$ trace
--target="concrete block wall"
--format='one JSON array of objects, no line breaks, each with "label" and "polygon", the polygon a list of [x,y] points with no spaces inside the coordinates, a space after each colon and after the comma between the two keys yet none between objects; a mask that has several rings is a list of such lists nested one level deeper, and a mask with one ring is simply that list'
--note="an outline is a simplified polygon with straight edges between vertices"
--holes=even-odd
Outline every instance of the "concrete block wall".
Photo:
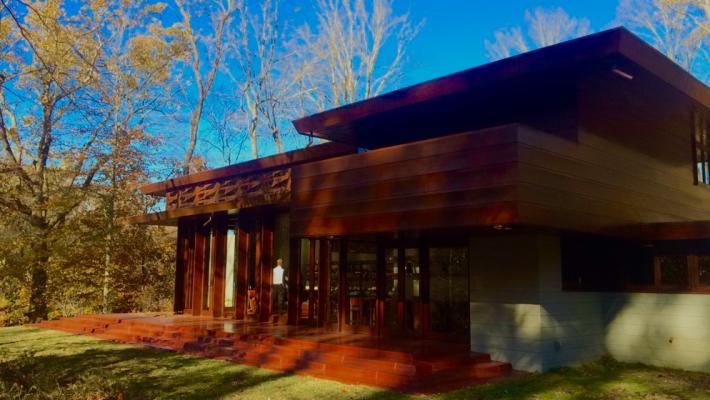
[{"label": "concrete block wall", "polygon": [[700,294],[623,293],[604,293],[604,314],[607,330],[605,341],[606,348],[611,356],[621,361],[638,362],[653,365],[699,371],[710,371],[710,295]]},{"label": "concrete block wall", "polygon": [[581,292],[562,291],[559,236],[544,234],[513,234],[497,236],[472,238],[470,244],[470,298],[471,348],[475,351],[489,352],[495,359],[511,362],[517,370],[544,371],[557,367],[590,361],[608,353],[616,359],[693,370],[710,371],[710,295],[694,294],[616,293]]},{"label": "concrete block wall", "polygon": [[471,348],[475,351],[489,352],[494,359],[511,362],[517,369],[531,371],[543,371],[563,365],[595,359],[605,353],[605,325],[602,309],[602,297],[596,293],[579,293],[561,292],[559,237],[551,235],[514,234],[494,237],[476,237],[471,240],[470,255],[471,268],[470,281],[470,294]]}]

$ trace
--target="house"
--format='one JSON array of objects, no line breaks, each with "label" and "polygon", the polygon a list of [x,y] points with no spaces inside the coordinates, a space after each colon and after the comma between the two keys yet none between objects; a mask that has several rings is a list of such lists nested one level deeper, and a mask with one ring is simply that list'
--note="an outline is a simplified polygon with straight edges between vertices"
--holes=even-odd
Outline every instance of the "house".
[{"label": "house", "polygon": [[328,141],[302,149],[146,185],[143,193],[165,197],[166,211],[133,217],[133,223],[174,225],[178,226],[175,312],[219,318],[316,327],[348,334],[365,333],[394,340],[412,338],[467,343],[472,351],[484,352],[521,370],[538,371],[593,359],[605,354],[624,360],[697,370],[710,370],[710,229],[710,89],[667,58],[621,27],[508,58],[294,121],[297,132]]}]

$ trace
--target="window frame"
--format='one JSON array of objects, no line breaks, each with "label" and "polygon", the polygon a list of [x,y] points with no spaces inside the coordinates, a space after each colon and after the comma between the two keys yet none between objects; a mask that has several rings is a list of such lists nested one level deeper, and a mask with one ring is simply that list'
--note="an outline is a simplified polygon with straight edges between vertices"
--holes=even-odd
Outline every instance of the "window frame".
[{"label": "window frame", "polygon": [[696,111],[693,117],[693,127],[691,136],[692,152],[693,181],[695,186],[710,186],[710,120],[701,113]]},{"label": "window frame", "polygon": [[[698,255],[710,255],[706,253],[682,253],[684,254],[662,252],[653,255],[653,259],[652,263],[653,269],[654,283],[651,285],[625,284],[626,291],[637,292],[666,293],[683,293],[710,294],[710,285],[704,285],[700,284],[700,279],[698,263]],[[664,285],[661,281],[661,267],[660,263],[662,257],[673,256],[680,256],[685,256],[687,260],[686,265],[688,272],[688,286]]]}]

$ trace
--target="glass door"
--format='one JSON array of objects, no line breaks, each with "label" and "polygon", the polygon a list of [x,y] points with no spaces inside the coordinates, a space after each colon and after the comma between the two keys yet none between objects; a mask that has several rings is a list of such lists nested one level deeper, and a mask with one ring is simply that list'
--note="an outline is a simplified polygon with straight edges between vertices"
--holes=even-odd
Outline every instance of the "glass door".
[{"label": "glass door", "polygon": [[350,241],[347,247],[347,311],[346,320],[348,325],[353,326],[363,326],[374,327],[375,321],[375,311],[377,287],[376,288],[377,274],[377,247],[375,243]]},{"label": "glass door", "polygon": [[384,310],[383,327],[386,331],[413,334],[422,330],[422,306],[420,284],[421,286],[421,272],[419,250],[415,248],[398,247],[385,249]]},{"label": "glass door", "polygon": [[468,340],[469,326],[469,273],[468,250],[465,246],[459,247],[431,247],[429,252],[430,286],[430,328],[433,333],[442,335],[460,337]]},{"label": "glass door", "polygon": [[236,253],[236,230],[230,227],[227,231],[226,245],[225,268],[224,295],[224,307],[225,315],[234,316],[235,312],[235,273],[237,260]]},{"label": "glass door", "polygon": [[404,330],[410,332],[420,331],[422,318],[422,306],[420,293],[421,271],[419,260],[419,250],[415,248],[404,248],[403,267],[404,277],[403,281],[404,301]]}]

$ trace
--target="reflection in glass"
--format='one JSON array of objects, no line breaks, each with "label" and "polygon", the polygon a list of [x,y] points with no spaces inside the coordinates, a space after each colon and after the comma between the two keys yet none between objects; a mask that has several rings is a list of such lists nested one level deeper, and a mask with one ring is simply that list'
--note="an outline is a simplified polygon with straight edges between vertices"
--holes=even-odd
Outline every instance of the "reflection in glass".
[{"label": "reflection in glass", "polygon": [[395,248],[385,250],[385,312],[384,321],[385,327],[393,329],[398,327],[399,319],[397,309],[399,298],[399,281],[398,254],[398,250]]},{"label": "reflection in glass", "polygon": [[437,332],[463,336],[468,334],[469,326],[469,321],[468,252],[466,247],[442,247],[430,249],[430,322],[432,331]]},{"label": "reflection in glass", "polygon": [[662,285],[682,287],[687,287],[689,283],[687,256],[683,255],[665,255],[658,258],[660,269],[660,280]]},{"label": "reflection in glass", "polygon": [[337,323],[338,319],[339,286],[340,256],[340,241],[334,239],[331,243],[330,266],[331,264],[330,279],[330,289],[329,300],[330,304],[328,322]]},{"label": "reflection in glass", "polygon": [[349,308],[348,323],[351,325],[374,325],[374,316],[376,293],[376,244],[367,242],[354,242],[348,242],[347,251],[347,271],[348,291],[347,295]]},{"label": "reflection in glass", "polygon": [[234,307],[234,290],[235,274],[234,276],[236,258],[235,255],[235,251],[236,235],[234,229],[229,229],[227,232],[226,265],[225,272],[225,286],[224,307]]},{"label": "reflection in glass", "polygon": [[699,284],[702,286],[710,286],[710,255],[698,255],[698,262]]}]

